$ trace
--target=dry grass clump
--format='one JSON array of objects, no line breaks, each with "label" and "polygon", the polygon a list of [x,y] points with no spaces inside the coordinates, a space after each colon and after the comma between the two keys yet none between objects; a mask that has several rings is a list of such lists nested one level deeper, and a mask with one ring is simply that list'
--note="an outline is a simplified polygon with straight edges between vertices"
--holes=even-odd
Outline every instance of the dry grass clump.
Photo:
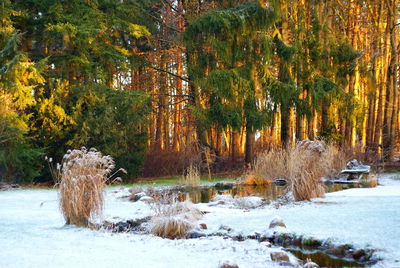
[{"label": "dry grass clump", "polygon": [[316,197],[323,197],[325,190],[324,186],[320,179],[323,177],[329,177],[338,173],[341,169],[345,168],[346,162],[345,155],[335,146],[331,144],[326,144],[322,141],[317,140],[315,141],[305,140],[297,143],[295,146],[290,146],[283,148],[276,148],[261,154],[257,159],[254,166],[253,173],[268,180],[273,180],[279,178],[284,178],[288,180],[290,189],[297,201],[306,200]]},{"label": "dry grass clump", "polygon": [[158,236],[165,238],[174,239],[181,238],[185,237],[188,231],[194,227],[194,223],[202,217],[202,212],[195,207],[192,203],[188,201],[182,202],[176,202],[177,198],[172,197],[170,201],[166,202],[165,200],[155,204],[153,206],[155,213],[150,222],[151,226],[151,233]]},{"label": "dry grass clump", "polygon": [[349,159],[345,151],[341,150],[338,146],[336,146],[333,144],[327,144],[326,147],[325,151],[323,155],[326,161],[327,167],[327,174],[325,174],[325,177],[333,177],[337,175],[345,168],[347,163]]},{"label": "dry grass clump", "polygon": [[74,224],[80,226],[87,226],[89,222],[89,218],[95,216],[100,215],[102,211],[104,199],[103,194],[103,190],[107,181],[107,177],[115,167],[113,159],[109,156],[104,156],[93,148],[89,150],[83,147],[79,150],[69,150],[64,156],[62,165],[60,187],[60,207],[67,224]]},{"label": "dry grass clump", "polygon": [[241,184],[246,185],[267,185],[272,183],[272,181],[270,180],[255,174],[249,173],[244,176],[244,180],[241,183]]},{"label": "dry grass clump", "polygon": [[323,143],[319,141],[312,141],[307,140],[299,142],[294,148],[287,148],[288,153],[287,170],[290,188],[294,196],[297,201],[308,200],[312,198],[324,196],[325,190],[324,186],[320,179],[328,173],[329,165],[324,157],[325,147]]},{"label": "dry grass clump", "polygon": [[[280,178],[286,178],[287,174],[287,169],[286,162],[287,164],[288,153],[286,149],[280,148],[272,148],[271,150],[265,151],[258,156],[254,164],[253,170],[251,171],[251,175],[253,175],[253,178],[257,178],[257,180],[248,180],[256,185],[263,184],[263,182],[271,182],[275,179]],[[251,183],[244,183],[249,184]],[[265,184],[269,183],[264,183]]]},{"label": "dry grass clump", "polygon": [[192,187],[196,187],[200,185],[200,173],[199,169],[195,166],[191,164],[186,170],[185,174],[184,175],[179,181],[180,184],[185,185]]}]

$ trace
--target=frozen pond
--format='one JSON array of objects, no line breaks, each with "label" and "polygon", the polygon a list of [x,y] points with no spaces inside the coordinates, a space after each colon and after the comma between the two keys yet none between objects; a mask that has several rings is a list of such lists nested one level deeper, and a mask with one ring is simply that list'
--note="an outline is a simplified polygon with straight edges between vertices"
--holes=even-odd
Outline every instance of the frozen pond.
[{"label": "frozen pond", "polygon": [[[220,237],[213,237],[185,240],[169,240],[147,235],[116,233],[64,226],[64,221],[58,208],[56,190],[15,190],[0,192],[0,267],[118,267],[139,265],[143,267],[217,267],[223,260],[230,260],[242,267],[272,267],[276,264],[270,260],[270,252],[274,250],[255,240],[247,240],[238,242]],[[276,216],[280,216],[290,231],[322,239],[331,239],[338,243],[349,243],[362,247],[368,246],[381,250],[377,253],[385,260],[376,267],[400,267],[400,182],[398,174],[386,174],[379,179],[382,185],[375,188],[356,188],[327,194],[326,198],[279,207],[267,206],[253,209],[231,206],[213,206],[203,203],[196,205],[201,209],[208,212],[199,223],[207,223],[208,229],[203,232],[210,233],[217,231],[223,225],[231,227],[231,232],[246,235],[267,232],[270,221]],[[117,198],[119,194],[114,189],[107,191],[104,215],[108,220],[117,217],[124,219],[133,219],[151,215],[150,207],[141,201],[134,203]]]}]

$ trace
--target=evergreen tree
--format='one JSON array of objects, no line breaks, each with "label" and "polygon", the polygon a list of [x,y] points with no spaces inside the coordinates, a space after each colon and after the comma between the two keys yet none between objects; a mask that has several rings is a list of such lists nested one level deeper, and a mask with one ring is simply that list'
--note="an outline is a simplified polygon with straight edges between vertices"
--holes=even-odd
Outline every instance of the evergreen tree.
[{"label": "evergreen tree", "polygon": [[9,2],[3,2],[1,7],[0,44],[0,100],[1,104],[0,113],[0,169],[6,170],[2,173],[8,181],[17,181],[18,178],[27,181],[38,174],[38,167],[41,151],[33,147],[28,135],[28,122],[31,116],[28,109],[35,104],[34,92],[44,81],[34,63],[29,60],[25,54],[19,51],[19,47],[21,43],[21,34],[14,29],[10,20],[10,15],[12,12]]},{"label": "evergreen tree", "polygon": [[[244,126],[246,130],[246,162],[251,163],[253,159],[253,146],[255,134],[267,121],[267,113],[266,108],[263,104],[265,100],[261,86],[262,82],[268,75],[268,70],[264,67],[269,65],[272,51],[271,42],[267,35],[276,19],[275,13],[271,10],[260,6],[259,2],[250,2],[237,6],[210,12],[193,21],[185,33],[184,37],[188,47],[188,51],[193,59],[189,67],[190,74],[195,83],[201,90],[199,94],[204,103],[200,100],[196,102],[195,112],[201,123],[198,127],[203,130],[212,125],[217,125],[219,129],[230,128],[235,132],[240,130]],[[232,6],[232,3],[228,1],[227,6]]]}]

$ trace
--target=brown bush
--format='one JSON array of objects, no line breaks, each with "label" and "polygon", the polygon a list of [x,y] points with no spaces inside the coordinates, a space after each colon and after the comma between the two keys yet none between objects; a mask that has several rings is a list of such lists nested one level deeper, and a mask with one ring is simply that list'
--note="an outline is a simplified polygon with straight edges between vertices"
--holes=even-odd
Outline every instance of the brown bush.
[{"label": "brown bush", "polygon": [[93,149],[88,150],[82,146],[81,150],[73,150],[67,152],[63,159],[60,186],[60,207],[67,224],[74,224],[80,226],[88,226],[90,217],[101,214],[104,200],[103,193],[108,174],[110,174],[114,167],[114,160],[109,156],[105,156]]},{"label": "brown bush", "polygon": [[149,150],[145,155],[145,156],[142,174],[145,177],[155,177],[175,175],[179,175],[183,173],[187,167],[191,164],[198,166],[200,166],[201,162],[201,156],[198,148],[195,144],[185,147],[181,151],[165,150]]}]

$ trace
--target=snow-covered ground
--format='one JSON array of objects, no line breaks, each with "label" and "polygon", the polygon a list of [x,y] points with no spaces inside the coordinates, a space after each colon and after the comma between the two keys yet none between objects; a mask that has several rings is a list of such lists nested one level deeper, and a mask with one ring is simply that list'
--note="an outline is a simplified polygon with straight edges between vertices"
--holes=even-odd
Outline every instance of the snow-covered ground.
[{"label": "snow-covered ground", "polygon": [[[83,228],[64,226],[64,221],[58,208],[57,195],[56,190],[13,190],[0,193],[0,267],[130,267],[134,266],[149,267],[216,267],[225,260],[230,260],[242,267],[272,267],[277,264],[270,261],[270,252],[277,249],[270,249],[266,244],[251,240],[237,242],[219,237],[175,240],[162,239],[154,236],[91,230]],[[277,209],[272,206],[265,206],[254,209],[242,209],[250,203],[258,204],[256,198],[246,201],[234,202],[234,206],[211,206],[204,204],[197,205],[201,210],[210,211],[198,223],[205,223],[209,228],[203,231],[210,233],[220,230],[221,224],[233,229],[232,233],[240,233],[244,235],[267,232],[270,221],[276,216],[280,216],[290,231],[321,239],[329,238],[340,243],[349,243],[361,247],[368,246],[381,249],[379,253],[385,260],[376,266],[382,267],[400,267],[400,175],[384,175],[379,182],[384,185],[368,189],[351,189],[327,194],[326,198],[284,206]],[[117,198],[127,193],[114,188],[107,190],[104,217],[108,219],[115,217],[126,219],[140,218],[153,214],[148,205],[140,201],[134,203]]]},{"label": "snow-covered ground", "polygon": [[381,250],[377,253],[385,260],[375,266],[380,267],[400,267],[400,174],[384,174],[379,179],[380,186],[373,188],[355,188],[327,194],[325,198],[315,199],[311,202],[300,202],[275,209],[269,206],[265,208],[250,210],[239,213],[235,210],[218,207],[208,207],[202,203],[203,209],[214,212],[205,215],[205,221],[209,227],[208,232],[214,232],[222,224],[232,227],[234,231],[245,235],[265,231],[272,217],[277,216],[281,217],[291,232],[321,239],[329,239],[339,244],[348,243],[363,248],[368,246]]},{"label": "snow-covered ground", "polygon": [[[97,231],[69,226],[64,226],[64,221],[58,209],[57,194],[56,190],[16,190],[0,192],[0,267],[145,267],[218,267],[219,263],[229,260],[241,267],[275,267],[270,258],[271,249],[265,245],[253,240],[242,242],[236,242],[218,237],[184,240],[174,240],[164,239],[150,235],[141,235],[125,233],[113,233],[106,231]],[[142,202],[133,203],[116,199],[113,190],[109,190],[107,195],[104,216],[110,219],[114,217],[131,218],[139,218],[151,214],[149,207]]]}]

